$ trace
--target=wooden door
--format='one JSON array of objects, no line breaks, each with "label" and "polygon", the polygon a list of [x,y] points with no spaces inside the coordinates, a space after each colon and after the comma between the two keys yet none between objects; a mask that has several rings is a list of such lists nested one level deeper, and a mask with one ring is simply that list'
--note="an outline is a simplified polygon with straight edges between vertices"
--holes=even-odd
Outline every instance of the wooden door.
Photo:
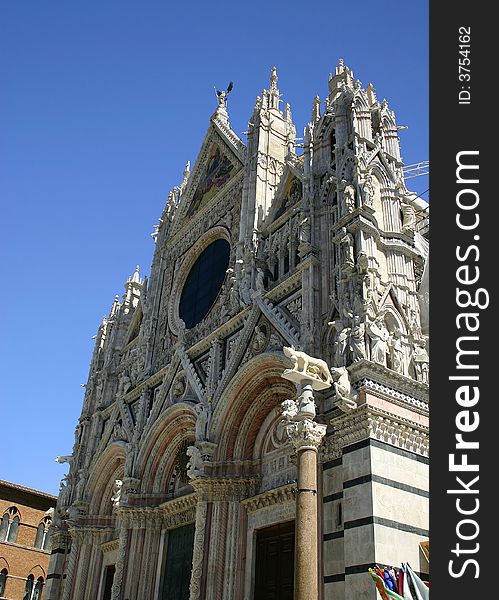
[{"label": "wooden door", "polygon": [[102,600],[111,600],[111,594],[115,571],[115,564],[106,566],[104,573],[104,589],[103,593]]},{"label": "wooden door", "polygon": [[165,566],[162,590],[161,600],[189,600],[189,589],[192,565],[193,547],[195,526],[193,524],[174,529],[169,531],[168,535]]},{"label": "wooden door", "polygon": [[254,600],[293,600],[294,566],[294,547],[295,529],[293,521],[258,530],[256,538],[256,559]]}]

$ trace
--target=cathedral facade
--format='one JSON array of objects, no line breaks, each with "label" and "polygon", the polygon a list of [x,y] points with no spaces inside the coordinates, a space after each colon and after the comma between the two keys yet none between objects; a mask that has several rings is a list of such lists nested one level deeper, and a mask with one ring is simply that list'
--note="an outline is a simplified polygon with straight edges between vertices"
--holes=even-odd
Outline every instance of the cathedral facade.
[{"label": "cathedral facade", "polygon": [[230,127],[225,91],[221,92],[195,165],[186,167],[182,182],[171,191],[154,234],[155,252],[148,279],[135,270],[99,327],[72,454],[61,458],[71,465],[63,481],[53,523],[52,552],[44,600],[263,600],[376,598],[376,590],[366,569],[373,565],[398,565],[405,561],[422,574],[428,570],[419,545],[428,539],[428,463],[427,245],[428,206],[405,187],[396,118],[386,101],[380,102],[371,83],[365,89],[341,60],[329,80],[325,103],[316,97],[302,143],[298,144],[289,104],[282,107],[275,68],[268,87],[256,100],[244,143]]}]

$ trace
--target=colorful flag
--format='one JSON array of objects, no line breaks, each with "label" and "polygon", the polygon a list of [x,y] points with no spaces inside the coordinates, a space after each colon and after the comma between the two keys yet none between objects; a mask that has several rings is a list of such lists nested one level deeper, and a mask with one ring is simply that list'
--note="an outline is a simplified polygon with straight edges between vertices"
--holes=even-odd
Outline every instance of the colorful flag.
[{"label": "colorful flag", "polygon": [[406,600],[414,600],[413,596],[410,589],[409,583],[409,579],[407,573],[406,565],[402,562],[403,582],[403,599]]},{"label": "colorful flag", "polygon": [[388,589],[385,585],[383,578],[373,569],[369,569],[369,572],[383,600],[404,600],[400,595],[393,591]]},{"label": "colorful flag", "polygon": [[407,567],[407,571],[413,583],[418,600],[429,600],[429,589],[422,580],[412,569],[408,562],[406,566]]}]

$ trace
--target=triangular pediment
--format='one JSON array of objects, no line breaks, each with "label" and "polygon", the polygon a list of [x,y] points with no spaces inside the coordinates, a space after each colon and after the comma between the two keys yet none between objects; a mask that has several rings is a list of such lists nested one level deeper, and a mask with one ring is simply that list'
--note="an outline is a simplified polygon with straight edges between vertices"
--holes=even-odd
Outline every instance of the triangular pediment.
[{"label": "triangular pediment", "polygon": [[197,178],[196,184],[193,188],[186,216],[189,217],[199,210],[200,207],[208,202],[222,190],[227,182],[236,174],[239,169],[229,157],[227,152],[224,152],[220,144],[214,143],[211,146],[199,175]]},{"label": "triangular pediment", "polygon": [[180,229],[185,223],[214,202],[229,189],[234,178],[241,170],[243,166],[243,147],[239,147],[231,138],[229,139],[213,121],[203,141],[202,146],[192,171],[189,175],[186,186],[182,193],[179,205],[179,212],[175,230]]}]

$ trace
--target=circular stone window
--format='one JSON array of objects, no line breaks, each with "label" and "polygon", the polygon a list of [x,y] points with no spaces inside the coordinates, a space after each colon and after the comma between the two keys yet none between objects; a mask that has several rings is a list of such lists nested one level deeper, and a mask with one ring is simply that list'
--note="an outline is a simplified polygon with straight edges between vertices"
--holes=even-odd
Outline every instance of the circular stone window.
[{"label": "circular stone window", "polygon": [[205,248],[193,265],[185,282],[181,295],[179,307],[179,316],[184,322],[187,328],[191,328],[198,324],[208,313],[213,305],[219,293],[225,278],[230,256],[230,245],[225,239],[218,239]]}]

